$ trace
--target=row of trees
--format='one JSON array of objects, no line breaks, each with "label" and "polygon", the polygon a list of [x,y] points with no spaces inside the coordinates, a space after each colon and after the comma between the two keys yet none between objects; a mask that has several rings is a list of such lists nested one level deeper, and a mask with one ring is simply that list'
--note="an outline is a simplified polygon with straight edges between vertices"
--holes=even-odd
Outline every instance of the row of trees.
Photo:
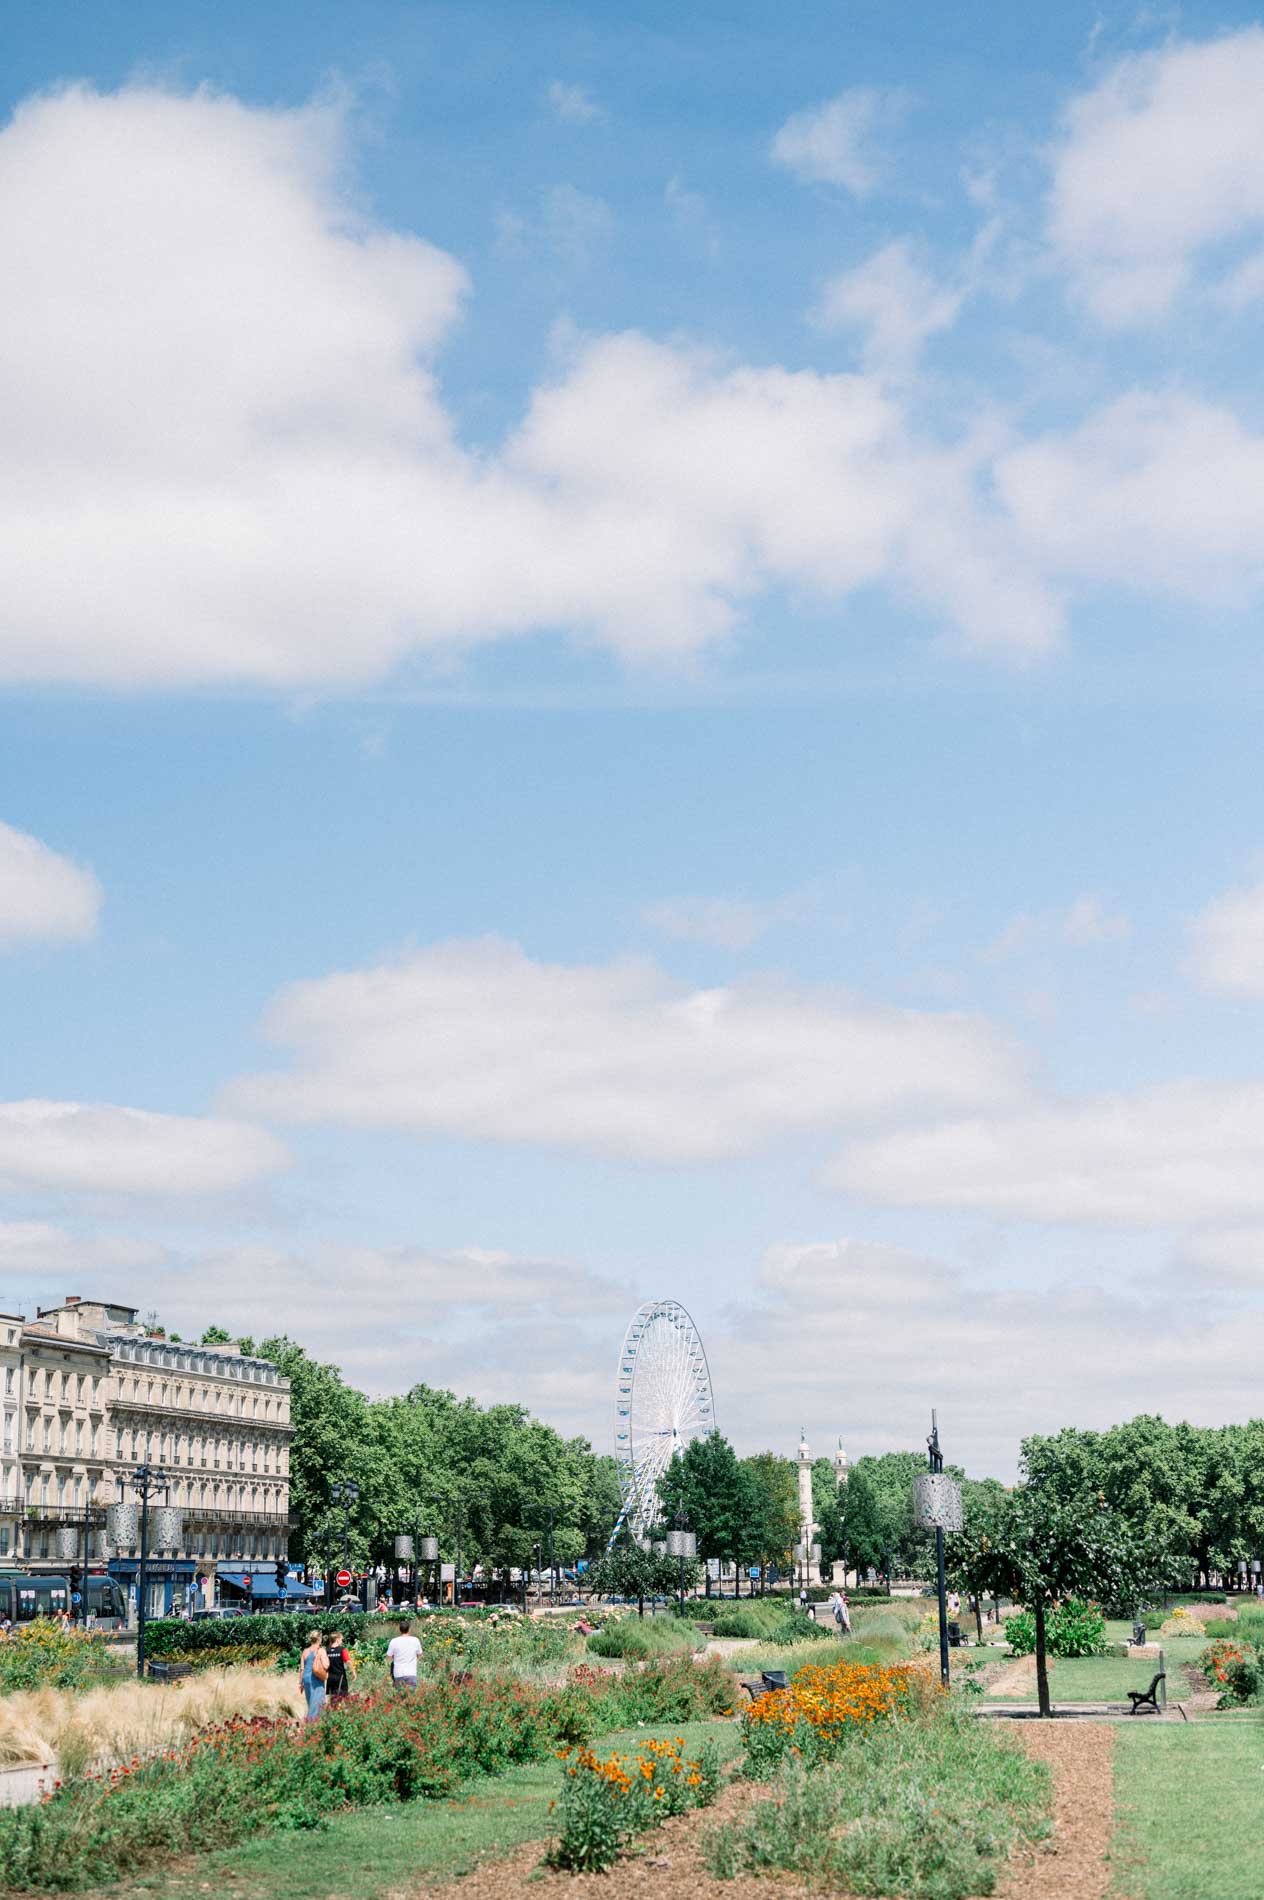
[{"label": "row of trees", "polygon": [[1022,1463],[1029,1481],[1063,1502],[1086,1495],[1097,1497],[1126,1524],[1150,1554],[1154,1581],[1181,1587],[1211,1587],[1214,1578],[1233,1588],[1240,1565],[1264,1553],[1264,1420],[1212,1428],[1166,1423],[1161,1417],[1144,1415],[1101,1432],[1068,1428],[1052,1436],[1031,1436],[1022,1443]]},{"label": "row of trees", "polygon": [[551,1527],[555,1560],[567,1565],[603,1550],[619,1510],[619,1484],[614,1459],[596,1455],[585,1438],[566,1439],[516,1405],[487,1406],[420,1384],[403,1396],[372,1401],[345,1383],[336,1367],[318,1362],[287,1337],[264,1341],[259,1349],[291,1382],[291,1510],[295,1523],[289,1555],[319,1568],[342,1556],[343,1509],[333,1503],[333,1486],[349,1478],[360,1487],[350,1514],[349,1554],[354,1568],[392,1560],[394,1535],[417,1530],[438,1536],[444,1561],[454,1558],[459,1514],[463,1566],[481,1564],[492,1569],[529,1567],[538,1544],[546,1551]]}]

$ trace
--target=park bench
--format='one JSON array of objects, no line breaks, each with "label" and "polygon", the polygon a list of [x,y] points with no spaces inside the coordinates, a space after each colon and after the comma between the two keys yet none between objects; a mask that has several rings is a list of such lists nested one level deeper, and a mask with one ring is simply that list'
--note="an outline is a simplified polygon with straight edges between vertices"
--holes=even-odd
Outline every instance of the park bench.
[{"label": "park bench", "polygon": [[1166,1670],[1161,1670],[1155,1674],[1146,1692],[1128,1690],[1127,1694],[1132,1706],[1130,1713],[1135,1715],[1148,1708],[1159,1714],[1158,1693],[1160,1685],[1164,1683],[1166,1678]]},{"label": "park bench", "polygon": [[781,1670],[763,1671],[760,1676],[741,1679],[740,1685],[746,1692],[752,1703],[766,1694],[788,1691],[789,1681],[787,1673]]}]

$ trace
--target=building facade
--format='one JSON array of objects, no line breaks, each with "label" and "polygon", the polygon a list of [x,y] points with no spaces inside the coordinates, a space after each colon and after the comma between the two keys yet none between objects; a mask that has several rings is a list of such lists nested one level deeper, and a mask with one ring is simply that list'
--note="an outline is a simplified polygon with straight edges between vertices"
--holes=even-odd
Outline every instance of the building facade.
[{"label": "building facade", "polygon": [[21,1315],[0,1312],[0,1566],[12,1562],[19,1541],[22,1506],[20,1466],[21,1427],[20,1401],[22,1368],[21,1333],[25,1322]]},{"label": "building facade", "polygon": [[107,1541],[107,1508],[136,1498],[130,1475],[140,1463],[160,1466],[168,1481],[156,1500],[183,1510],[182,1547],[154,1551],[148,1564],[150,1608],[154,1613],[180,1607],[196,1592],[209,1603],[218,1577],[245,1595],[244,1577],[270,1579],[287,1550],[289,1531],[290,1388],[274,1366],[229,1344],[212,1346],[171,1340],[140,1325],[134,1308],[69,1297],[22,1328],[18,1382],[22,1391],[21,1555],[32,1568],[57,1568],[57,1528],[80,1523],[87,1530],[90,1557],[127,1585],[134,1585],[140,1555],[134,1545],[112,1548]]}]

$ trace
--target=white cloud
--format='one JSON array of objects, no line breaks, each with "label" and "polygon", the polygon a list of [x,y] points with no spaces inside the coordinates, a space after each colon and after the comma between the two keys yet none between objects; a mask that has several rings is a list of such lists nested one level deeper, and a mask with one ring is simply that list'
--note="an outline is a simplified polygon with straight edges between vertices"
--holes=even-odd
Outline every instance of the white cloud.
[{"label": "white cloud", "polygon": [[1233,890],[1208,905],[1192,923],[1193,970],[1205,988],[1251,997],[1264,997],[1264,883]]},{"label": "white cloud", "polygon": [[[439,398],[430,366],[468,287],[462,266],[430,244],[378,227],[352,205],[342,181],[343,123],[335,107],[268,112],[204,92],[189,97],[135,88],[104,97],[81,87],[27,102],[0,136],[0,246],[9,268],[0,315],[0,498],[8,531],[0,553],[0,678],[161,687],[223,681],[288,686],[373,680],[413,656],[548,630],[603,643],[632,661],[681,663],[729,631],[746,602],[768,587],[815,591],[828,598],[882,584],[955,626],[977,648],[1038,654],[1058,639],[1061,611],[988,502],[985,446],[932,447],[873,379],[744,367],[631,334],[578,341],[499,451],[466,452]],[[608,229],[608,208],[572,187],[559,187],[534,227],[513,226],[507,242],[586,256]]]},{"label": "white cloud", "polygon": [[1117,62],[1093,89],[1071,101],[1055,158],[1049,210],[1050,239],[1093,316],[1113,327],[1154,320],[1164,315],[1206,251],[1264,223],[1264,30],[1254,25],[1212,41],[1176,43]]},{"label": "white cloud", "polygon": [[550,108],[559,120],[573,124],[590,124],[604,118],[603,110],[587,89],[580,85],[554,80],[548,87],[547,98]]},{"label": "white cloud", "polygon": [[863,333],[862,352],[867,366],[882,370],[908,370],[930,337],[953,326],[964,299],[964,289],[942,286],[916,262],[910,242],[900,239],[885,246],[862,264],[829,278],[812,313],[813,321],[823,329],[857,329]]},{"label": "white cloud", "polygon": [[27,941],[81,941],[94,936],[103,894],[95,876],[31,836],[0,821],[0,948]]},{"label": "white cloud", "polygon": [[831,1184],[862,1196],[898,1205],[965,1209],[1050,1222],[1097,1222],[1146,1227],[1239,1221],[1264,1216],[1264,1085],[1179,1082],[1128,1093],[1107,1094],[1065,1104],[1039,1105],[1008,1114],[949,1120],[921,1130],[895,1133],[857,1142],[840,1155],[830,1170]]},{"label": "white cloud", "polygon": [[226,1193],[256,1183],[285,1165],[283,1146],[269,1132],[239,1121],[163,1114],[106,1104],[28,1100],[0,1103],[0,1180],[13,1187],[128,1195],[190,1196]]},{"label": "white cloud", "polygon": [[515,945],[490,939],[434,946],[389,964],[292,984],[268,1014],[268,1034],[295,1053],[292,1070],[245,1079],[230,1092],[233,1102],[284,1120],[328,1120],[505,1141],[555,1144],[662,1162],[701,1161],[742,1154],[792,1131],[904,1114],[925,1104],[994,1102],[1015,1092],[1013,1054],[987,1026],[972,1017],[881,1008],[838,992],[753,983],[690,992],[672,983],[647,959],[577,967],[534,963]]},{"label": "white cloud", "polygon": [[318,1357],[338,1364],[348,1381],[375,1394],[404,1391],[420,1380],[485,1402],[520,1402],[563,1430],[600,1430],[602,1451],[607,1449],[610,1375],[623,1316],[636,1303],[628,1293],[577,1263],[528,1260],[471,1246],[441,1253],[418,1246],[370,1247],[323,1241],[298,1254],[261,1244],[225,1248],[193,1260],[171,1263],[161,1285],[161,1319],[170,1328],[196,1335],[210,1322],[257,1340],[285,1332]]},{"label": "white cloud", "polygon": [[876,188],[881,172],[881,160],[872,143],[874,134],[902,108],[902,95],[868,87],[848,89],[836,97],[792,114],[775,134],[771,149],[772,159],[802,181],[836,184],[860,198],[868,195]]},{"label": "white cloud", "polygon": [[1180,393],[1133,393],[1114,401],[1069,432],[1048,435],[1001,456],[994,470],[998,494],[1033,561],[1046,571],[1187,596],[1198,604],[1238,602],[1253,595],[1264,582],[1264,437],[1252,433],[1227,409]]},{"label": "white cloud", "polygon": [[660,900],[645,907],[641,914],[644,922],[670,939],[704,944],[733,951],[745,949],[772,928],[804,918],[811,904],[811,894],[802,891],[765,901],[712,897],[685,897]]},{"label": "white cloud", "polygon": [[152,1272],[166,1262],[166,1251],[159,1243],[136,1236],[92,1233],[86,1235],[40,1220],[0,1222],[0,1272],[11,1277],[41,1275],[53,1272],[73,1275],[106,1271]]},{"label": "white cloud", "polygon": [[1052,943],[1059,943],[1072,948],[1087,948],[1125,941],[1131,935],[1131,921],[1124,912],[1112,910],[1099,896],[1081,892],[1064,912],[1042,913],[1021,912],[1010,919],[983,953],[986,961],[1001,961]]},{"label": "white cloud", "polygon": [[[1122,1283],[1110,1259],[1085,1261],[1082,1283],[1002,1289],[935,1259],[858,1238],[774,1247],[760,1266],[755,1295],[726,1314],[723,1328],[703,1322],[721,1428],[735,1433],[746,1451],[767,1443],[788,1452],[803,1420],[814,1455],[832,1455],[839,1434],[849,1455],[922,1445],[936,1404],[946,1451],[974,1474],[1014,1475],[1021,1436],[1072,1424],[1099,1428],[1144,1411],[1215,1424],[1258,1414],[1258,1312],[1209,1304],[1192,1276],[1187,1294],[1199,1304],[1198,1326],[1173,1326],[1171,1307],[1149,1288]],[[786,1367],[793,1367],[794,1411],[787,1419]]]}]

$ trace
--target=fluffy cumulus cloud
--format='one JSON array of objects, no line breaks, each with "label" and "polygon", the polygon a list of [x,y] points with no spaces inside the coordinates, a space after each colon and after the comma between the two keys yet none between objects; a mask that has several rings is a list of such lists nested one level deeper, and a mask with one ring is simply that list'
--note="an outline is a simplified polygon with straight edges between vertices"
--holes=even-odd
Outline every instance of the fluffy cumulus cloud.
[{"label": "fluffy cumulus cloud", "polygon": [[1194,973],[1204,988],[1247,997],[1264,997],[1264,882],[1228,892],[1211,903],[1194,920],[1191,929]]},{"label": "fluffy cumulus cloud", "polygon": [[22,943],[84,940],[95,934],[102,897],[101,886],[94,875],[31,836],[0,821],[0,949]]},{"label": "fluffy cumulus cloud", "polygon": [[166,1262],[166,1251],[160,1242],[140,1236],[77,1232],[44,1220],[0,1221],[0,1271],[25,1289],[33,1277],[54,1273],[74,1275],[109,1272],[152,1273]]},{"label": "fluffy cumulus cloud", "polygon": [[285,1163],[285,1150],[269,1132],[240,1121],[161,1114],[123,1106],[31,1099],[0,1103],[0,1181],[15,1189],[165,1197],[215,1195],[249,1187],[277,1171]]},{"label": "fluffy cumulus cloud", "polygon": [[602,1432],[601,1450],[608,1430],[610,1377],[623,1316],[636,1302],[629,1293],[578,1263],[518,1258],[474,1246],[442,1252],[415,1245],[376,1247],[323,1241],[299,1253],[257,1243],[226,1247],[195,1259],[171,1259],[162,1282],[161,1317],[168,1326],[195,1336],[210,1322],[258,1340],[285,1332],[318,1357],[337,1363],[349,1381],[376,1395],[404,1391],[417,1381],[449,1388],[485,1403],[520,1402],[561,1429]]},{"label": "fluffy cumulus cloud", "polygon": [[898,1131],[857,1142],[839,1156],[830,1172],[833,1183],[856,1194],[895,1204],[953,1208],[1053,1222],[1114,1223],[1139,1227],[1230,1222],[1264,1217],[1264,1085],[1184,1082],[1065,1103],[1039,1104],[1007,1115],[949,1119],[919,1130]]},{"label": "fluffy cumulus cloud", "polygon": [[964,299],[964,290],[941,285],[918,261],[908,240],[894,240],[857,267],[835,275],[825,284],[812,316],[819,328],[860,331],[865,364],[880,370],[908,370],[932,336],[953,326]]},{"label": "fluffy cumulus cloud", "polygon": [[[1258,105],[1264,93],[1264,29],[1253,26],[1204,43],[1179,42],[1124,59],[1109,68],[1097,85],[1071,102],[1055,157],[1049,208],[1050,240],[1089,309],[1103,322],[1118,327],[1163,316],[1207,253],[1264,230],[1264,119]],[[1223,285],[1232,299],[1239,264]]]},{"label": "fluffy cumulus cloud", "polygon": [[862,1239],[778,1245],[762,1261],[750,1296],[705,1330],[720,1423],[752,1451],[765,1442],[787,1451],[786,1367],[794,1367],[793,1432],[805,1420],[814,1453],[831,1455],[840,1434],[850,1455],[922,1445],[936,1404],[946,1449],[974,1472],[1013,1476],[1021,1437],[1071,1424],[1097,1428],[1155,1407],[1155,1392],[1162,1392],[1164,1415],[1211,1423],[1258,1413],[1257,1328],[1237,1306],[1207,1302],[1198,1328],[1173,1329],[1166,1303],[1127,1295],[1116,1274],[1087,1265],[1082,1284],[999,1289],[944,1262]]},{"label": "fluffy cumulus cloud", "polygon": [[797,111],[784,122],[772,141],[771,158],[802,181],[837,185],[859,198],[871,194],[880,179],[882,161],[874,136],[901,111],[901,95],[868,87],[854,87],[831,99]]},{"label": "fluffy cumulus cloud", "polygon": [[1022,545],[1042,571],[1183,596],[1198,602],[1244,602],[1264,584],[1264,438],[1223,405],[1175,391],[1134,392],[1112,401],[1069,430],[1050,433],[1001,455],[995,469],[997,491]]},{"label": "fluffy cumulus cloud", "polygon": [[[874,379],[743,367],[629,334],[580,340],[495,451],[464,449],[438,393],[432,364],[469,288],[462,265],[428,243],[373,224],[342,185],[344,125],[336,107],[266,111],[202,91],[190,96],[137,88],[103,96],[81,87],[27,101],[0,135],[0,247],[8,264],[0,320],[0,502],[0,677],[165,686],[218,680],[288,685],[373,679],[418,653],[546,630],[605,644],[633,661],[679,661],[725,633],[758,590],[787,587],[834,595],[885,584],[977,646],[1025,653],[1047,649],[1059,634],[1059,608],[989,502],[982,447],[930,445]],[[591,250],[604,209],[577,193],[553,201],[544,241]]]},{"label": "fluffy cumulus cloud", "polygon": [[756,984],[688,992],[644,960],[568,966],[537,963],[509,942],[484,940],[437,945],[388,964],[294,984],[280,995],[268,1017],[268,1034],[294,1053],[290,1070],[248,1078],[233,1088],[231,1102],[285,1120],[329,1120],[506,1141],[553,1144],[663,1162],[703,1161],[741,1154],[793,1131],[906,1114],[917,1108],[1004,1101],[1017,1088],[1015,1059],[1007,1046],[977,1018],[883,1008],[841,993]]}]

